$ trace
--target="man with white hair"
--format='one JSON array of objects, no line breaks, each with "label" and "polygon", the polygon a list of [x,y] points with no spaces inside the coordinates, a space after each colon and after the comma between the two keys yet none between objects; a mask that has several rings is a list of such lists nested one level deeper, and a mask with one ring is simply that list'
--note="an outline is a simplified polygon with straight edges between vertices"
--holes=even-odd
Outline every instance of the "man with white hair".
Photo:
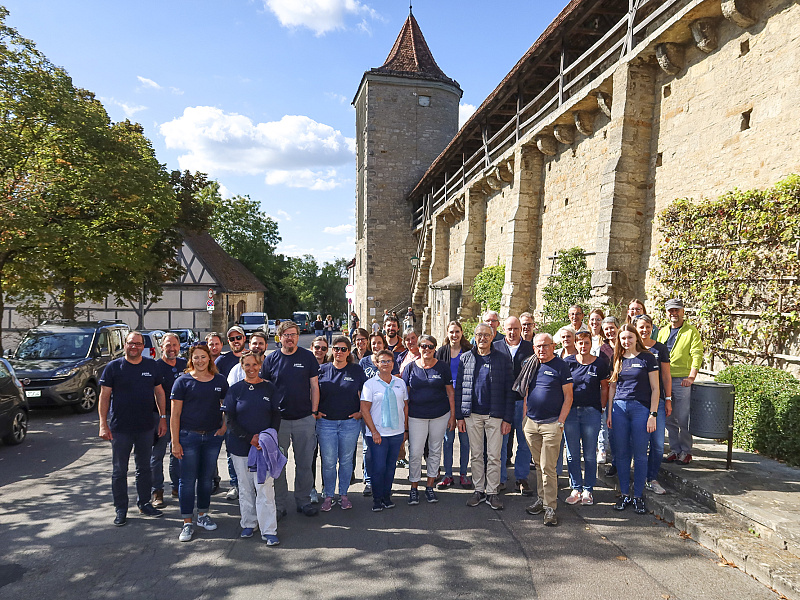
[{"label": "man with white hair", "polygon": [[527,360],[520,375],[520,385],[514,387],[524,398],[527,419],[523,429],[536,465],[538,499],[525,510],[530,514],[545,513],[543,524],[553,526],[558,524],[556,513],[558,487],[556,469],[565,420],[570,411],[573,399],[573,387],[571,371],[566,363],[554,354],[555,344],[551,334],[541,333],[534,337],[534,358]]},{"label": "man with white hair", "polygon": [[[500,321],[499,314],[493,310],[486,310],[482,316],[482,322],[490,327],[492,331],[492,337],[491,341],[492,343],[503,340],[504,338],[502,334],[498,332]],[[475,338],[473,336],[472,342],[474,346],[475,343]]]}]

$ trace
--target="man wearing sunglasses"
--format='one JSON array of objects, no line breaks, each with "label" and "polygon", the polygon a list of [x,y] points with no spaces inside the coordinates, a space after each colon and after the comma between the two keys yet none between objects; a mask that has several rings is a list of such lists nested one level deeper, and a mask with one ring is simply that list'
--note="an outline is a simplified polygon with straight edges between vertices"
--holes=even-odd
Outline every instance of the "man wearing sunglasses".
[{"label": "man wearing sunglasses", "polygon": [[[240,358],[245,349],[247,340],[244,332],[242,328],[238,326],[232,326],[227,333],[227,338],[229,346],[231,350],[221,354],[215,361],[218,370],[223,377],[227,378],[233,368],[239,364]],[[230,478],[230,487],[226,495],[226,499],[232,501],[238,499],[238,481],[231,457],[226,444],[226,450],[228,457],[228,470]]]}]

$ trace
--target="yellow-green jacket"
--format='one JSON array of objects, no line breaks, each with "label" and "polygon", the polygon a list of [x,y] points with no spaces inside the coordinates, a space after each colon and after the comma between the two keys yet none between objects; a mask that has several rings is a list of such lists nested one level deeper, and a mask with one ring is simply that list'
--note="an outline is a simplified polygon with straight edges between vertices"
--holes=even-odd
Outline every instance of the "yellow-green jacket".
[{"label": "yellow-green jacket", "polygon": [[[700,369],[703,359],[703,347],[699,331],[685,320],[679,331],[673,348],[670,352],[670,369],[672,377],[683,378],[688,376],[692,368]],[[670,332],[671,327],[667,326],[660,329],[658,333],[658,341],[666,345]]]}]

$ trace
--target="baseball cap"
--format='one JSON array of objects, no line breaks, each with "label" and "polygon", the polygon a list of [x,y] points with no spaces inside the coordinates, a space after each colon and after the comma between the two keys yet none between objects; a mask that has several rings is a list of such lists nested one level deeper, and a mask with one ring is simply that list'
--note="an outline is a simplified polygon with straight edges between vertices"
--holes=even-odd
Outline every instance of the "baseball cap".
[{"label": "baseball cap", "polygon": [[665,309],[667,310],[675,308],[686,308],[682,300],[677,298],[667,300],[665,304]]},{"label": "baseball cap", "polygon": [[237,332],[244,336],[245,336],[245,333],[243,329],[239,326],[232,326],[227,332],[226,336],[231,336],[229,335],[233,332]]}]

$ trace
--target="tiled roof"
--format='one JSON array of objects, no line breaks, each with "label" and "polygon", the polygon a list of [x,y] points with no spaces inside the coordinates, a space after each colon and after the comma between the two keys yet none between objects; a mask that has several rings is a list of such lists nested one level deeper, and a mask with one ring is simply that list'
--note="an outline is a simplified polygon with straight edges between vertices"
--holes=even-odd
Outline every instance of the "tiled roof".
[{"label": "tiled roof", "polygon": [[436,63],[417,22],[414,16],[410,13],[401,30],[385,62],[381,67],[370,69],[374,73],[382,73],[390,75],[437,80],[459,87],[457,82],[446,76]]},{"label": "tiled roof", "polygon": [[266,292],[266,287],[240,262],[231,256],[206,232],[184,235],[184,241],[202,262],[213,277],[226,292]]}]

